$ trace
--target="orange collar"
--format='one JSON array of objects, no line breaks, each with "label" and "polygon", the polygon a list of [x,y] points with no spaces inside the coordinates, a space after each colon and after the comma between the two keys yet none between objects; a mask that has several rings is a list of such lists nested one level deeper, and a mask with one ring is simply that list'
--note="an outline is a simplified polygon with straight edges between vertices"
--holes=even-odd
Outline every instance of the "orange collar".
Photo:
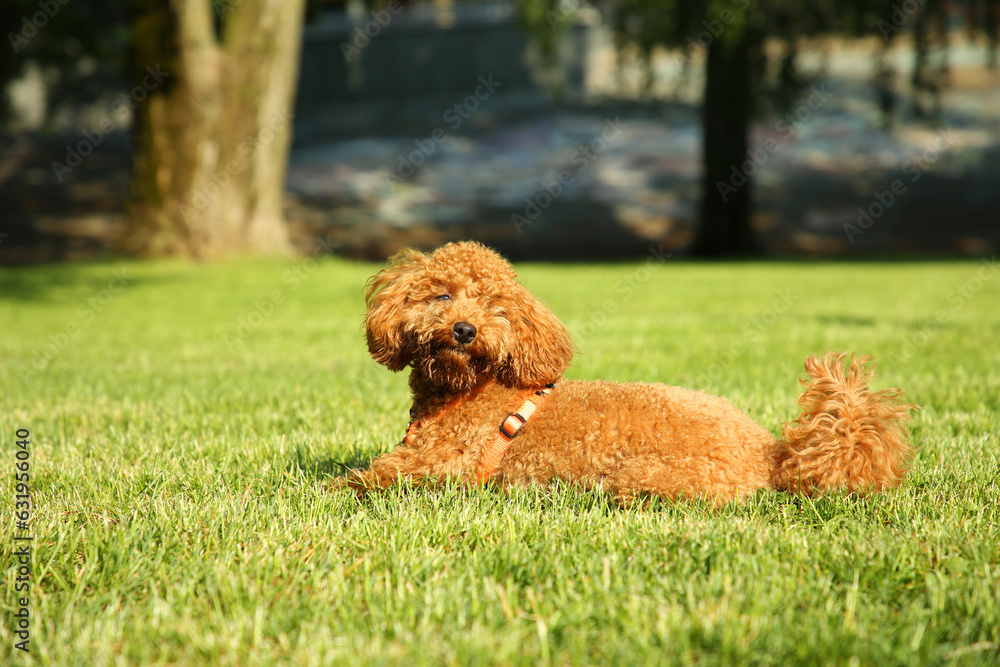
[{"label": "orange collar", "polygon": [[[500,425],[494,439],[487,448],[476,472],[477,482],[484,483],[492,476],[503,459],[513,439],[541,405],[555,384],[550,384],[539,390],[528,390],[524,402],[516,411],[508,415]],[[410,444],[415,440],[417,431],[427,422],[439,418],[452,409],[474,397],[488,386],[492,384],[492,380],[479,386],[470,392],[451,400],[434,413],[421,419],[411,418],[402,442],[405,446]]]},{"label": "orange collar", "polygon": [[478,468],[476,476],[479,483],[484,483],[493,475],[503,458],[513,439],[544,401],[545,397],[549,394],[555,384],[551,384],[539,390],[531,390],[524,402],[516,411],[512,413],[500,424],[497,435],[489,446]]}]

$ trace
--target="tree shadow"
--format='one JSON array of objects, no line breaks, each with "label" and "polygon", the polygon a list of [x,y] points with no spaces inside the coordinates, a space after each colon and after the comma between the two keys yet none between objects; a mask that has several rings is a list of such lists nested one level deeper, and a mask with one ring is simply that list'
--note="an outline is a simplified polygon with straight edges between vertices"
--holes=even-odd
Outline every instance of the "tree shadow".
[{"label": "tree shadow", "polygon": [[113,294],[142,285],[168,281],[167,279],[138,275],[131,270],[134,265],[127,262],[100,261],[100,262],[49,264],[42,266],[24,266],[0,267],[0,300],[31,301],[47,301],[57,297],[65,302],[99,296],[106,290]]},{"label": "tree shadow", "polygon": [[359,452],[354,452],[352,456],[346,459],[338,458],[314,458],[310,456],[301,449],[297,449],[293,460],[289,461],[287,468],[289,472],[300,474],[310,479],[327,481],[342,476],[353,470],[363,471],[369,468],[372,455]]}]

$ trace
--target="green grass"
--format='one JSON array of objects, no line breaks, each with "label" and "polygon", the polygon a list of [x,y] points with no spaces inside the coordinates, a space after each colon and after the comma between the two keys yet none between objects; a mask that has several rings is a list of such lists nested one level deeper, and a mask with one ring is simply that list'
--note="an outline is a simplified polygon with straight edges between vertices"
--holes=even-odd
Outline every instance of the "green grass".
[{"label": "green grass", "polygon": [[[195,266],[179,263],[77,265],[0,270],[0,381],[2,622],[0,662],[47,665],[604,664],[994,665],[1000,657],[1000,502],[997,432],[1000,426],[1000,273],[975,287],[980,263],[712,264],[520,266],[523,279],[571,328],[581,349],[569,377],[680,383],[728,396],[773,431],[794,415],[803,357],[830,349],[858,350],[881,360],[878,386],[900,386],[925,409],[914,418],[913,440],[920,450],[901,488],[862,500],[841,496],[807,499],[764,493],[718,512],[696,503],[657,502],[647,509],[618,509],[602,497],[566,488],[521,490],[508,497],[494,491],[400,489],[364,500],[325,490],[329,478],[400,441],[407,419],[407,382],[368,359],[361,328],[363,283],[376,267],[329,259],[318,264],[255,262]],[[34,546],[31,655],[13,650],[13,471],[17,428],[31,429]],[[268,307],[265,298],[281,302],[241,333],[239,322]],[[126,288],[101,294],[118,270],[126,272]],[[927,325],[940,310],[945,324]]]}]

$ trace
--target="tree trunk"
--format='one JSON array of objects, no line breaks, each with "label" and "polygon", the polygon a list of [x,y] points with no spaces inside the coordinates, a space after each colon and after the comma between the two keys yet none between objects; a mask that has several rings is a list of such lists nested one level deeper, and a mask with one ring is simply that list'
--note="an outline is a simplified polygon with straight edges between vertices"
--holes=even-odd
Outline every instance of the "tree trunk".
[{"label": "tree trunk", "polygon": [[714,257],[752,254],[759,250],[750,225],[752,194],[752,176],[758,165],[748,161],[748,138],[752,107],[752,87],[754,46],[747,27],[739,38],[730,40],[716,39],[708,46],[703,107],[703,183],[699,225],[692,251],[694,255]]},{"label": "tree trunk", "polygon": [[304,0],[133,0],[132,34],[134,71],[131,97],[136,103],[134,161],[129,216],[122,244],[126,253],[142,256],[176,255],[203,258],[240,254],[286,254],[291,249],[281,207],[286,162],[290,144],[293,95],[298,68]]}]

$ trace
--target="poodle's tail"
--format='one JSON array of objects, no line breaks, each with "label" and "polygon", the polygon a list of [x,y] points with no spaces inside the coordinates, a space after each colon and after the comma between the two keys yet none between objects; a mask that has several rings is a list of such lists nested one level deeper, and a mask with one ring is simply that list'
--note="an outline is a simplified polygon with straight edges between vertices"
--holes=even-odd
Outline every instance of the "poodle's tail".
[{"label": "poodle's tail", "polygon": [[784,425],[772,474],[772,483],[775,489],[812,494],[842,488],[861,494],[896,487],[903,477],[913,450],[906,441],[909,410],[918,406],[901,402],[902,390],[890,389],[874,392],[868,387],[875,369],[870,356],[850,357],[845,374],[844,363],[846,353],[827,353],[820,360],[813,356],[805,360],[805,368],[809,377],[801,382],[806,388],[797,401],[804,410],[796,421]]}]

